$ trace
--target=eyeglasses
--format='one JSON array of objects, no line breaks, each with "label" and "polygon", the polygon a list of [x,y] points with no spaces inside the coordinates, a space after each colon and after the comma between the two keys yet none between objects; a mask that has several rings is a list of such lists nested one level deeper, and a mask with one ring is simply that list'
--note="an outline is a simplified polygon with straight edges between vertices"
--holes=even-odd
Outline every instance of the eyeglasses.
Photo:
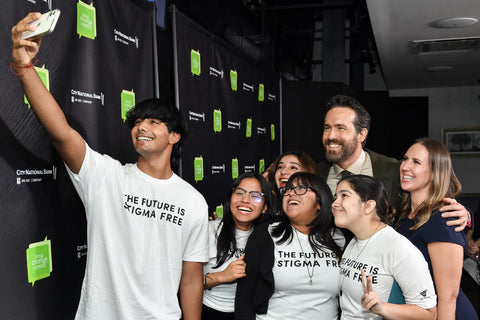
[{"label": "eyeglasses", "polygon": [[245,198],[246,194],[248,193],[251,200],[255,203],[260,203],[262,200],[265,194],[257,191],[248,191],[242,188],[233,188],[233,191],[232,196],[238,198],[238,199],[243,198],[241,199]]},{"label": "eyeglasses", "polygon": [[294,186],[281,187],[279,190],[280,194],[282,197],[286,195],[288,193],[293,190],[296,195],[305,195],[309,188],[310,189],[313,191],[315,190],[311,187],[307,185],[300,185],[293,187]]}]

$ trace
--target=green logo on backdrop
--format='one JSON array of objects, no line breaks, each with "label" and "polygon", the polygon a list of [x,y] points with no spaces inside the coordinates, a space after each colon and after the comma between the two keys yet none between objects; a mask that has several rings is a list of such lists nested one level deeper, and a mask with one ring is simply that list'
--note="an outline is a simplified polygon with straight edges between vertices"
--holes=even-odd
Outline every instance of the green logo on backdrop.
[{"label": "green logo on backdrop", "polygon": [[270,127],[271,133],[271,140],[274,141],[275,139],[275,125],[273,124],[272,123]]},{"label": "green logo on backdrop", "polygon": [[121,118],[125,121],[127,117],[127,113],[135,106],[135,94],[132,88],[132,91],[124,90],[122,90],[121,97]]},{"label": "green logo on backdrop", "polygon": [[93,4],[88,5],[80,0],[77,4],[77,34],[81,37],[83,36],[94,40],[97,34],[96,29],[96,10]]},{"label": "green logo on backdrop", "polygon": [[53,271],[53,267],[51,251],[51,241],[46,238],[45,236],[45,240],[40,242],[30,244],[28,249],[26,251],[27,268],[28,276],[28,282],[34,285],[35,281],[45,278],[49,277],[51,272]]},{"label": "green logo on backdrop", "polygon": [[218,207],[217,205],[215,211],[218,218],[223,219],[223,205],[219,205]]},{"label": "green logo on backdrop", "polygon": [[250,118],[248,118],[246,124],[246,137],[248,138],[252,136],[252,119]]},{"label": "green logo on backdrop", "polygon": [[213,114],[213,120],[214,128],[214,132],[221,132],[222,128],[222,115],[220,110],[214,109]]},{"label": "green logo on backdrop", "polygon": [[259,174],[261,175],[265,170],[265,161],[264,159],[260,159],[259,162]]},{"label": "green logo on backdrop", "polygon": [[231,87],[232,91],[237,91],[237,72],[233,70],[230,70],[230,79]]},{"label": "green logo on backdrop", "polygon": [[199,157],[195,157],[194,160],[194,176],[195,182],[202,181],[204,176],[203,165],[203,157],[201,156]]},{"label": "green logo on backdrop", "polygon": [[192,49],[191,52],[191,70],[192,74],[197,75],[199,76],[201,71],[201,67],[200,52]]},{"label": "green logo on backdrop", "polygon": [[264,86],[263,84],[259,84],[258,95],[258,101],[264,102],[262,101],[264,101]]},{"label": "green logo on backdrop", "polygon": [[[43,65],[42,68],[36,67],[34,67],[40,78],[47,89],[47,90],[51,90],[49,88],[49,73],[48,69],[45,68],[45,65]],[[24,94],[24,101],[28,106],[29,109],[30,107],[30,105],[28,100]]]},{"label": "green logo on backdrop", "polygon": [[232,159],[232,178],[234,179],[238,178],[239,174],[238,160],[239,159],[236,158]]}]

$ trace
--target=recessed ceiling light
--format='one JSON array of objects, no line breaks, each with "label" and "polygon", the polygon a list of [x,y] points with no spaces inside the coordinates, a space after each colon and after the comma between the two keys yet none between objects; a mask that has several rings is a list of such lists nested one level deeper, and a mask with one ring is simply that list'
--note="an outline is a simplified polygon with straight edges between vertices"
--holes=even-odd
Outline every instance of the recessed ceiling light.
[{"label": "recessed ceiling light", "polygon": [[441,28],[460,28],[470,26],[474,24],[478,23],[478,19],[474,18],[466,17],[457,17],[459,18],[454,18],[444,19],[432,22],[431,25],[432,27]]},{"label": "recessed ceiling light", "polygon": [[429,71],[435,72],[442,71],[446,71],[451,70],[454,68],[451,66],[443,65],[445,66],[435,66],[427,67],[426,70]]}]

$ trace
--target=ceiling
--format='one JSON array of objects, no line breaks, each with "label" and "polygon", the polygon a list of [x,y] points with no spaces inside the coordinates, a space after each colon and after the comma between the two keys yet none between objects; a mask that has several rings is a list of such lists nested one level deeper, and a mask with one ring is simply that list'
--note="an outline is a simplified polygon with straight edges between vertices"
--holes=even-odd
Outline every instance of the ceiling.
[{"label": "ceiling", "polygon": [[[469,86],[480,85],[480,22],[464,27],[444,28],[434,26],[435,22],[445,19],[464,17],[474,18],[480,21],[480,1],[476,0],[366,0],[385,81],[388,89],[457,86]],[[410,42],[420,40],[437,40],[433,43],[412,46]],[[452,25],[457,26],[463,22],[453,21]]]},{"label": "ceiling", "polygon": [[[338,50],[336,43],[326,46],[325,35],[328,26],[326,17],[332,12],[342,11],[345,22],[345,31],[338,39],[338,44],[347,43],[340,61],[346,65],[361,63],[367,66],[366,70],[350,69],[350,86],[353,72],[381,73],[388,89],[441,87],[448,86],[471,86],[480,85],[480,22],[466,27],[458,27],[458,22],[449,23],[455,28],[435,27],[433,23],[443,19],[462,17],[480,19],[480,0],[201,0],[172,0],[178,9],[213,33],[229,42],[263,64],[282,74],[285,78],[309,81],[316,80],[314,69],[325,61],[323,56],[318,54],[318,44],[323,45],[321,51]],[[420,40],[437,40],[425,43]]]}]

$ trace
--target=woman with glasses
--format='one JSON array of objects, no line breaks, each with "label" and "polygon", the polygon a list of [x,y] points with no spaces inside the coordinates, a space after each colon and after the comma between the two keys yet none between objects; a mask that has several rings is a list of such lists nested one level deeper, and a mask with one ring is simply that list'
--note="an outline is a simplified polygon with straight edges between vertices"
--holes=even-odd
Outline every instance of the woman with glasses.
[{"label": "woman with glasses", "polygon": [[282,204],[282,198],[279,191],[281,187],[285,187],[286,184],[291,175],[297,172],[306,172],[315,173],[315,163],[309,155],[302,151],[296,150],[294,151],[289,151],[282,154],[277,157],[267,170],[265,175],[271,186],[274,193],[278,210],[281,210]]},{"label": "woman with glasses", "polygon": [[407,237],[423,254],[429,265],[438,298],[437,308],[438,312],[438,319],[478,319],[475,310],[468,299],[460,288],[464,251],[466,244],[466,239],[463,232],[455,232],[454,226],[447,226],[447,219],[441,217],[438,209],[444,205],[443,198],[448,197],[452,198],[460,192],[461,186],[453,170],[449,151],[440,141],[424,138],[414,142],[404,155],[400,167],[401,187],[404,192],[402,199],[399,232]]},{"label": "woman with glasses", "polygon": [[385,187],[379,180],[363,175],[351,175],[342,179],[337,186],[332,209],[336,226],[349,229],[355,236],[345,249],[340,264],[340,305],[342,312],[340,319],[435,319],[436,313],[436,296],[428,266],[420,251],[407,239],[392,228],[388,224],[393,216],[393,210],[388,204],[388,197]]},{"label": "woman with glasses", "polygon": [[225,319],[234,319],[234,302],[236,287],[236,280],[245,276],[244,248],[248,238],[252,231],[254,226],[265,217],[276,212],[273,196],[268,182],[261,176],[255,173],[250,172],[242,175],[234,181],[223,205],[225,209],[223,219],[219,219],[209,222],[210,233],[209,262],[204,265],[204,290],[202,314],[202,319],[214,320]]},{"label": "woman with glasses", "polygon": [[338,290],[339,260],[344,239],[340,232],[336,231],[331,213],[332,194],[329,188],[319,177],[311,173],[299,172],[290,176],[286,186],[281,189],[283,214],[257,226],[247,242],[245,259],[246,265],[246,277],[239,280],[235,302],[235,319],[338,319]]}]

